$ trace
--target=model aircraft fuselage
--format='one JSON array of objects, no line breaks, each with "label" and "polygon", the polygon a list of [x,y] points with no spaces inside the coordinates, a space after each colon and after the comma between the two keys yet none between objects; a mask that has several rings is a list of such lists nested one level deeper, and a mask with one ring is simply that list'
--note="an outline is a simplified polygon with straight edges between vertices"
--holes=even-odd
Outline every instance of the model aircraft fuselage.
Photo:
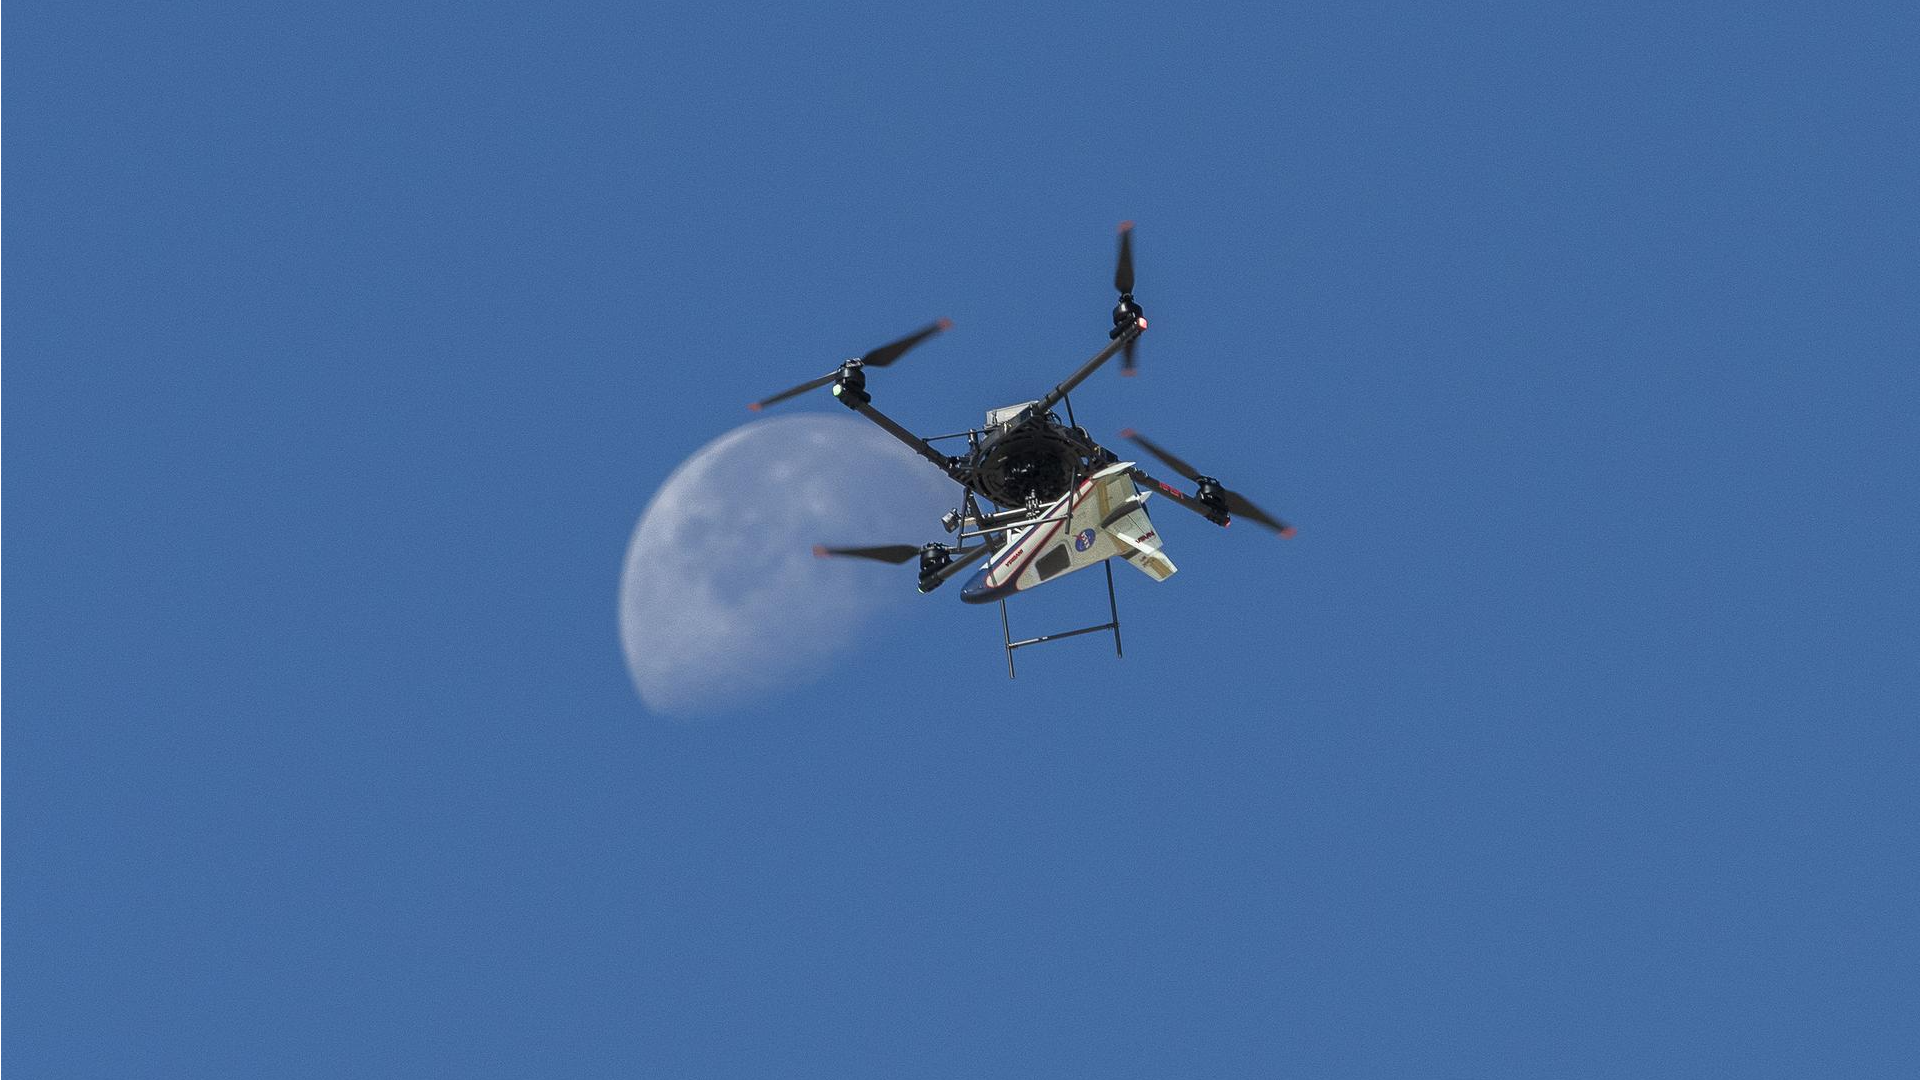
[{"label": "model aircraft fuselage", "polygon": [[1161,542],[1144,508],[1145,496],[1135,487],[1128,472],[1133,462],[1112,464],[1084,480],[1048,508],[1040,520],[1009,532],[1002,550],[964,584],[960,597],[968,603],[989,603],[1116,557],[1131,563],[1156,580],[1166,580],[1177,568],[1161,552]]}]

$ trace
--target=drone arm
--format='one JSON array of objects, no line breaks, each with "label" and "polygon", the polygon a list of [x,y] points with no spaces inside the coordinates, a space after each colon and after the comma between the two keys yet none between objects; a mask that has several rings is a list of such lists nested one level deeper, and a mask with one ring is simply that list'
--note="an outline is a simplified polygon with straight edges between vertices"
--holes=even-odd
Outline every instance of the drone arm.
[{"label": "drone arm", "polygon": [[1137,339],[1146,327],[1146,320],[1138,317],[1132,324],[1127,326],[1103,349],[1066,380],[1057,386],[1033,407],[1033,415],[1044,415],[1049,411],[1110,358]]},{"label": "drone arm", "polygon": [[1208,506],[1198,499],[1183,492],[1165,483],[1137,468],[1127,470],[1133,479],[1156,490],[1171,500],[1219,525],[1226,526],[1230,520],[1228,516]]},{"label": "drone arm", "polygon": [[927,593],[959,574],[990,549],[989,545],[983,544],[975,547],[964,549],[950,549],[951,560],[945,565],[928,572],[923,570],[918,589],[922,594]]},{"label": "drone arm", "polygon": [[929,443],[906,429],[867,402],[843,397],[842,401],[906,445],[952,478],[959,480],[952,462]]},{"label": "drone arm", "polygon": [[[1081,366],[1076,372],[1041,399],[1028,408],[1015,420],[1008,423],[976,453],[975,458],[982,461],[989,459],[1000,441],[1021,428],[1032,418],[1044,416],[1076,387],[1127,345],[1135,341],[1145,328],[1145,318],[1140,318],[1119,332],[1107,346]],[[968,482],[956,475],[956,479],[964,484]]]}]

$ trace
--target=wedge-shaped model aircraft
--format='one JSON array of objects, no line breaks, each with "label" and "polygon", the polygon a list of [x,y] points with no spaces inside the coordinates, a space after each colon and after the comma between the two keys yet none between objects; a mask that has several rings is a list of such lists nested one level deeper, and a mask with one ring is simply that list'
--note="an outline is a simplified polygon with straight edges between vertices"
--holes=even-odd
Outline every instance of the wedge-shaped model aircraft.
[{"label": "wedge-shaped model aircraft", "polygon": [[[1009,674],[1014,675],[1013,652],[1021,647],[1111,629],[1118,654],[1121,646],[1110,561],[1118,557],[1159,582],[1176,572],[1147,513],[1147,502],[1157,494],[1224,527],[1237,515],[1287,538],[1294,529],[1132,429],[1120,433],[1196,486],[1191,494],[1160,480],[1096,442],[1075,420],[1068,394],[1118,353],[1123,375],[1136,374],[1136,345],[1148,322],[1133,296],[1132,224],[1122,223],[1114,284],[1119,294],[1108,345],[1041,398],[989,411],[981,428],[920,438],[873,407],[866,385],[866,369],[886,367],[952,325],[944,319],[839,365],[838,369],[750,405],[754,411],[830,384],[834,397],[898,439],[962,486],[962,504],[945,515],[942,524],[956,541],[862,547],[815,547],[817,556],[863,558],[900,565],[918,559],[920,592],[928,592],[979,563],[960,591],[969,603],[1000,602]],[[1105,568],[1111,618],[1107,623],[1017,641],[1012,638],[1005,598],[1096,564]],[[965,439],[965,453],[949,455],[933,444]]]}]

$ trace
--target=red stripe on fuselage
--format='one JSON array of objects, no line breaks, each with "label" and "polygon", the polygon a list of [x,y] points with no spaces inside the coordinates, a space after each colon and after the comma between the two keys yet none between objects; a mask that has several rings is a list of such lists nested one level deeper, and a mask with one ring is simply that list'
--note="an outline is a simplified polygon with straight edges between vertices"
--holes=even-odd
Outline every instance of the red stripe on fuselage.
[{"label": "red stripe on fuselage", "polygon": [[[986,583],[991,587],[997,587],[1017,578],[1057,532],[1067,524],[1067,517],[1062,517],[1049,525],[1047,531],[1035,537],[1024,538],[1000,561],[998,566],[990,565],[986,572]],[[1068,517],[1091,488],[1094,482],[1090,477],[1068,502]],[[1018,559],[1020,564],[1009,577],[996,581],[995,576],[1000,570],[1004,570]]]}]

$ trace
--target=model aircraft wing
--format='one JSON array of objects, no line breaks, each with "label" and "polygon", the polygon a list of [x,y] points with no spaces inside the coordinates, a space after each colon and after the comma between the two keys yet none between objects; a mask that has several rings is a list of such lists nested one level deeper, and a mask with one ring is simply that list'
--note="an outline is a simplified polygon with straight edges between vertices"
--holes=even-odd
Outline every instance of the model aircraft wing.
[{"label": "model aircraft wing", "polygon": [[1117,556],[1158,581],[1163,581],[1177,571],[1177,567],[1161,552],[1162,543],[1144,506],[1153,493],[1138,491],[1129,473],[1133,463],[1122,463],[1110,468],[1114,474],[1102,480],[1100,529],[1108,555]]}]

